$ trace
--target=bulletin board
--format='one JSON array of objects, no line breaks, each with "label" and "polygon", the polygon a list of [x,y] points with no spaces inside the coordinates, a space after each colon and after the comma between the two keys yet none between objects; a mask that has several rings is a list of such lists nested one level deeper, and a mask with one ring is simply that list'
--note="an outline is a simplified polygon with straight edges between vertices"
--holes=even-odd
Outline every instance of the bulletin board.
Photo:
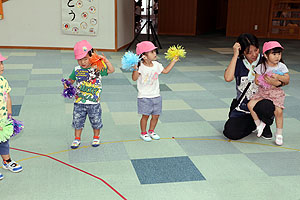
[{"label": "bulletin board", "polygon": [[62,0],[62,31],[64,34],[81,35],[97,35],[98,31],[99,18],[98,9],[98,1],[100,0]]}]

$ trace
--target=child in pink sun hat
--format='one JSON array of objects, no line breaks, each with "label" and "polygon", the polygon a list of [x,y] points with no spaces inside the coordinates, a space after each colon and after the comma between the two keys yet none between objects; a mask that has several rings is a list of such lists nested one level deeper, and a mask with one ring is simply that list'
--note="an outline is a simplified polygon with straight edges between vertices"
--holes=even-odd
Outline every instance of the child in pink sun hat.
[{"label": "child in pink sun hat", "polygon": [[[256,73],[255,78],[255,82],[259,87],[258,92],[254,94],[248,104],[248,107],[251,114],[257,127],[257,136],[260,137],[266,124],[259,119],[257,115],[253,109],[257,102],[263,99],[268,99],[272,101],[275,106],[275,110],[274,113],[276,121],[276,126],[277,130],[275,134],[275,142],[278,146],[283,144],[283,137],[282,133],[283,127],[283,112],[284,106],[285,94],[281,86],[285,85],[289,83],[289,71],[287,67],[283,62],[282,58],[282,54],[283,48],[279,42],[275,41],[264,42],[263,49],[263,57],[261,63],[254,70]],[[265,83],[271,86],[266,88]],[[259,80],[263,79],[264,83]]]},{"label": "child in pink sun hat", "polygon": [[[76,81],[76,91],[74,105],[72,126],[75,130],[75,138],[71,145],[71,148],[74,149],[78,148],[81,142],[81,134],[84,127],[85,121],[88,115],[94,133],[93,136],[92,146],[96,147],[100,145],[100,130],[103,126],[102,121],[102,111],[100,103],[100,97],[102,90],[102,77],[114,72],[114,68],[108,59],[103,56],[99,55],[100,58],[103,59],[107,67],[107,71],[99,71],[95,68],[91,66],[90,59],[95,52],[89,42],[85,40],[83,40],[76,43],[74,47],[74,55],[79,65],[75,67],[69,77],[68,81],[72,84]],[[65,84],[65,88],[67,87]]]},{"label": "child in pink sun hat", "polygon": [[[8,82],[2,75],[4,71],[4,67],[3,60],[4,62],[7,58],[3,57],[1,53],[0,54],[0,105],[1,109],[0,110],[0,120],[2,125],[0,127],[0,154],[3,160],[2,165],[3,169],[6,169],[11,171],[12,172],[19,172],[23,170],[23,167],[13,160],[11,159],[9,151],[9,139],[10,137],[13,133],[13,126],[9,130],[8,127],[9,127],[5,121],[6,121],[11,118],[12,114],[12,104],[10,94],[11,88],[8,83]],[[3,179],[3,176],[0,172],[0,180]]]},{"label": "child in pink sun hat", "polygon": [[[160,63],[156,61],[157,57],[156,52],[157,47],[153,43],[149,41],[144,41],[137,44],[136,48],[136,52],[140,57],[142,59],[138,66],[135,66],[132,75],[132,80],[137,82],[138,95],[137,99],[138,109],[138,113],[142,115],[140,122],[141,133],[140,137],[145,141],[150,141],[153,139],[159,140],[160,138],[154,131],[155,128],[162,110],[162,99],[160,95],[160,90],[158,77],[161,73],[165,74],[169,73],[174,66],[178,59],[177,57],[171,61],[168,66],[164,68]],[[146,130],[147,126],[147,122],[150,115],[152,115],[148,132],[148,134]]]}]

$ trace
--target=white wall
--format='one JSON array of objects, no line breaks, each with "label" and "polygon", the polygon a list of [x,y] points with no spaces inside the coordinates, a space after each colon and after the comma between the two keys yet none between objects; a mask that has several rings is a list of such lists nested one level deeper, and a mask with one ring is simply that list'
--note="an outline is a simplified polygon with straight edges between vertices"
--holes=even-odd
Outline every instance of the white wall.
[{"label": "white wall", "polygon": [[117,38],[117,48],[123,47],[125,45],[130,43],[134,38],[134,10],[135,6],[133,0],[118,0],[117,3],[117,29],[118,33]]},{"label": "white wall", "polygon": [[[61,30],[61,0],[12,0],[3,3],[4,13],[4,20],[0,20],[0,46],[9,46],[42,47],[51,47],[72,48],[77,41],[84,39],[88,40],[94,48],[105,49],[115,49],[115,15],[114,11],[115,7],[115,0],[99,0],[99,27],[97,36],[92,36],[64,35]],[[127,40],[120,35],[120,44]],[[123,16],[123,9],[120,9]],[[119,30],[123,30],[122,25]],[[129,0],[120,0],[123,1],[131,1]],[[124,3],[119,2],[123,5]]]}]

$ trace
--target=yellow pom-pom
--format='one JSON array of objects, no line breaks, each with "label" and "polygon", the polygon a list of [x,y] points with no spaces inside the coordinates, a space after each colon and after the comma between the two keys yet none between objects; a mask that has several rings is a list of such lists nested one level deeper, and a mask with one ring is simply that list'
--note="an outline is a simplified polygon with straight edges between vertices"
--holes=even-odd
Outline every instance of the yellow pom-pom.
[{"label": "yellow pom-pom", "polygon": [[173,59],[181,57],[181,58],[185,58],[186,52],[184,48],[182,46],[178,45],[176,46],[174,45],[170,47],[165,54],[166,55],[165,58],[169,60],[173,60]]}]

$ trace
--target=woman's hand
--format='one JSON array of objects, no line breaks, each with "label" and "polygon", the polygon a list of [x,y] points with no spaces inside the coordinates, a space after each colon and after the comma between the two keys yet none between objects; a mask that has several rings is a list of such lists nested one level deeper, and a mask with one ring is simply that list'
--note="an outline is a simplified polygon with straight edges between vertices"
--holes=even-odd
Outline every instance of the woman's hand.
[{"label": "woman's hand", "polygon": [[0,131],[3,131],[3,129],[4,128],[0,127]]},{"label": "woman's hand", "polygon": [[240,44],[237,41],[233,46],[233,52],[234,54],[231,60],[231,61],[227,67],[224,73],[224,79],[226,82],[230,82],[234,80],[235,77],[234,76],[236,65],[239,54],[239,52],[241,48]]},{"label": "woman's hand", "polygon": [[237,42],[233,45],[233,49],[234,55],[239,55],[239,51],[241,50],[241,45]]}]

